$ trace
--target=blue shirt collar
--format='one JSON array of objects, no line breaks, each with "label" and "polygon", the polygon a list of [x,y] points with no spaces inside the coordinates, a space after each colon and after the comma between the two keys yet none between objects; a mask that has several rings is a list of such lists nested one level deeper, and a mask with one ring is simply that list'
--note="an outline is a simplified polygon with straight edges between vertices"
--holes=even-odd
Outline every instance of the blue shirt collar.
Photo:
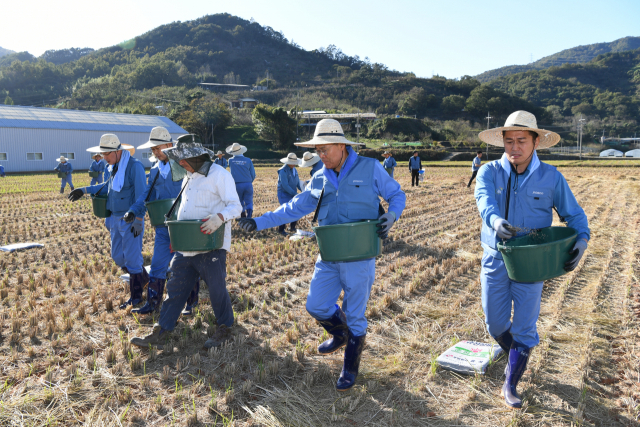
[{"label": "blue shirt collar", "polygon": [[329,182],[333,185],[336,190],[338,190],[339,184],[344,178],[346,176],[358,157],[358,154],[353,150],[351,146],[347,146],[346,149],[348,153],[348,156],[340,171],[339,175],[332,169],[327,169],[326,166],[323,166],[323,173]]},{"label": "blue shirt collar", "polygon": [[[537,155],[537,151],[534,150],[531,161],[524,173],[520,174],[524,179],[520,183],[520,187],[522,187],[534,171],[540,167],[540,161]],[[510,176],[511,170],[512,168],[506,153],[503,154],[500,160],[500,164],[503,170],[506,172],[507,176]]]}]

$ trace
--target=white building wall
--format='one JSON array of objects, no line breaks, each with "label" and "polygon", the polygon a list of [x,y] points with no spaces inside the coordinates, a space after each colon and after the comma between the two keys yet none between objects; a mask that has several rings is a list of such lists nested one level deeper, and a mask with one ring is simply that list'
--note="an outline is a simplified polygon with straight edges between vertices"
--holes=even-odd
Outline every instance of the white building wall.
[{"label": "white building wall", "polygon": [[[115,133],[121,142],[136,147],[148,141],[149,132],[121,132],[51,129],[5,128],[0,128],[0,153],[7,153],[7,160],[0,160],[0,164],[4,166],[6,172],[10,173],[17,172],[33,172],[52,171],[57,164],[56,160],[62,153],[71,152],[75,153],[75,159],[70,161],[75,170],[87,170],[91,163],[91,154],[85,149],[99,145],[100,137],[106,133]],[[147,169],[151,164],[147,159],[143,159],[143,152],[151,152],[147,150],[136,150],[134,157],[141,161]],[[43,153],[43,161],[33,161],[27,160],[27,153]],[[181,134],[172,134],[174,141]]]}]

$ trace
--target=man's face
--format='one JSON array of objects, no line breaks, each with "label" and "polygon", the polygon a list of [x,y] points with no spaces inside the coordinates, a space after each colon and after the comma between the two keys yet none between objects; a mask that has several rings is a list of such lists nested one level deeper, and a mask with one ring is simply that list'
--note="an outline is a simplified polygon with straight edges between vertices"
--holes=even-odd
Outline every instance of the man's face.
[{"label": "man's face", "polygon": [[220,153],[218,156],[219,159],[222,159],[223,157],[222,153],[221,155]]},{"label": "man's face", "polygon": [[343,159],[346,159],[347,155],[348,155],[345,149],[345,144],[330,144],[326,145],[316,146],[316,151],[320,158],[323,163],[327,169],[334,169],[341,164]]},{"label": "man's face", "polygon": [[181,166],[186,170],[189,172],[194,173],[195,173],[195,171],[187,161],[183,159],[179,161],[180,166]]},{"label": "man's face", "polygon": [[158,146],[152,147],[151,146],[151,150],[153,154],[158,160],[164,162],[165,164],[168,160],[168,157],[161,151],[164,149],[170,148],[173,146],[172,143],[166,143],[168,144],[163,144]]},{"label": "man's face", "polygon": [[417,157],[418,155],[418,153],[414,153],[413,156],[413,157]]},{"label": "man's face", "polygon": [[505,131],[503,138],[505,153],[507,154],[509,162],[516,166],[526,164],[531,160],[532,154],[539,144],[539,137],[534,138],[528,131]]},{"label": "man's face", "polygon": [[102,156],[96,156],[95,158],[96,162],[100,162],[102,160]]},{"label": "man's face", "polygon": [[110,165],[114,165],[120,160],[122,153],[121,149],[117,151],[113,151],[107,152],[104,154],[104,158],[106,162]]},{"label": "man's face", "polygon": [[477,157],[480,158],[482,158],[482,153],[477,153]]}]

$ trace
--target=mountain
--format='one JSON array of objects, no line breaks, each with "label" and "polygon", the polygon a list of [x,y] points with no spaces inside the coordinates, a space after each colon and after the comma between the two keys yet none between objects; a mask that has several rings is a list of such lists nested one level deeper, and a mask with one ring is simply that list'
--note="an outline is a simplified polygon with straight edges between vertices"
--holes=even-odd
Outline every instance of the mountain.
[{"label": "mountain", "polygon": [[74,61],[86,55],[95,51],[94,49],[90,48],[69,48],[71,49],[53,50],[48,50],[43,53],[39,58],[41,58],[48,62],[56,64],[62,64]]},{"label": "mountain", "polygon": [[15,53],[14,51],[0,47],[0,57],[2,57],[9,54],[14,53]]},{"label": "mountain", "polygon": [[473,77],[482,83],[489,82],[497,78],[528,71],[544,69],[554,66],[559,66],[565,64],[570,64],[587,63],[594,59],[599,55],[609,53],[621,52],[633,50],[640,48],[640,37],[626,37],[607,43],[600,43],[580,46],[564,50],[526,65],[515,65],[507,66],[485,72]]}]

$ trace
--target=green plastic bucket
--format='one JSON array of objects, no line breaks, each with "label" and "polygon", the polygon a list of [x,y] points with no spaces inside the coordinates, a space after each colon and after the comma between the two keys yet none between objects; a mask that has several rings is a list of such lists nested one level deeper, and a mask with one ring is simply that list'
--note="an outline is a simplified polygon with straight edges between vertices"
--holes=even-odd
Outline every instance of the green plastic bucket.
[{"label": "green plastic bucket", "polygon": [[382,254],[382,242],[377,233],[379,220],[366,220],[358,222],[314,227],[320,253],[322,260],[331,262],[340,261],[354,261],[372,258]]},{"label": "green plastic bucket", "polygon": [[107,195],[91,195],[92,200],[93,212],[96,217],[101,218],[107,218],[111,216],[111,212],[106,208],[107,200]]},{"label": "green plastic bucket", "polygon": [[548,280],[565,274],[564,265],[571,257],[570,253],[576,241],[577,231],[569,227],[547,227],[525,236],[519,237],[503,242],[499,242],[497,247],[503,257],[509,278],[519,282],[534,282]]},{"label": "green plastic bucket", "polygon": [[100,172],[98,171],[89,171],[88,173],[90,177],[91,177],[95,178],[99,176]]},{"label": "green plastic bucket", "polygon": [[58,172],[58,177],[61,178],[65,178],[67,177],[67,173],[59,171]]},{"label": "green plastic bucket", "polygon": [[[165,226],[165,214],[168,213],[175,200],[174,197],[170,199],[164,199],[148,202],[145,203],[149,216],[151,225],[155,227],[160,226]],[[171,219],[176,221],[179,204],[174,211]]]},{"label": "green plastic bucket", "polygon": [[201,220],[172,220],[165,223],[168,227],[172,251],[207,251],[219,249],[223,246],[225,229],[226,224],[221,225],[213,234],[205,234],[199,229],[203,223]]}]

